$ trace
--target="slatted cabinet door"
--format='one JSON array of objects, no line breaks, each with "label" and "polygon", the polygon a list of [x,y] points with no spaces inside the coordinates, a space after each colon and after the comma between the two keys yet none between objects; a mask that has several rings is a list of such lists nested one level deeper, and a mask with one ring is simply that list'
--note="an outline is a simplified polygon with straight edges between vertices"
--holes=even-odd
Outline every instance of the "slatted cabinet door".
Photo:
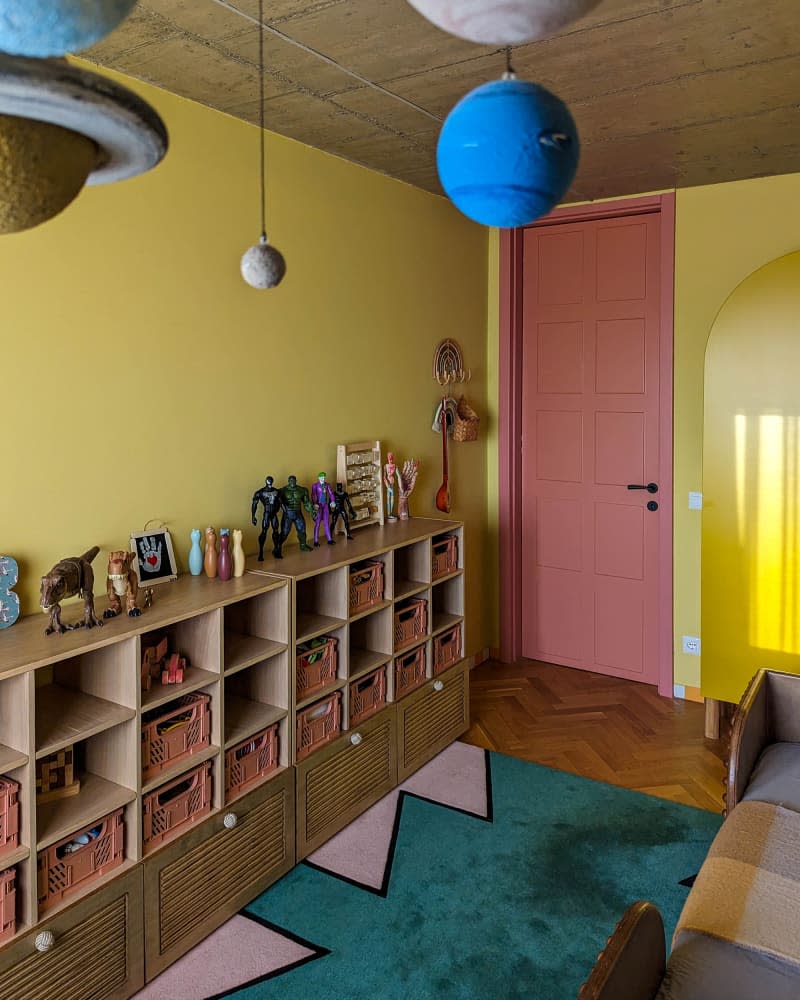
[{"label": "slatted cabinet door", "polygon": [[299,861],[331,837],[391,790],[397,782],[395,720],[394,710],[388,707],[296,766],[297,794],[297,856]]},{"label": "slatted cabinet door", "polygon": [[465,732],[469,725],[469,690],[468,661],[464,660],[435,678],[427,680],[423,687],[397,703],[398,723],[398,781],[402,781]]},{"label": "slatted cabinet door", "polygon": [[[136,866],[106,886],[39,926],[0,952],[0,1000],[104,1000],[108,998],[123,1000],[139,991],[144,984],[142,867]],[[43,952],[36,948],[49,943],[40,936],[49,930],[53,936],[52,944]]]},{"label": "slatted cabinet door", "polygon": [[295,862],[294,839],[294,788],[292,770],[287,769],[179,839],[145,860],[146,972],[148,982],[165,968],[293,867]]}]

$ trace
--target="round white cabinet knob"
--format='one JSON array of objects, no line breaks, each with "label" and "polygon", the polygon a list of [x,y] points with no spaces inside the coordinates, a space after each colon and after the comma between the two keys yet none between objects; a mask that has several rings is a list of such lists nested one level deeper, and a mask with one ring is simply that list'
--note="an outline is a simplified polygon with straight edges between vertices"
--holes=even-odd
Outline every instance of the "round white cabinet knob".
[{"label": "round white cabinet knob", "polygon": [[224,826],[228,829],[232,829],[236,826],[238,822],[238,818],[236,814],[231,812],[224,815],[223,822]]},{"label": "round white cabinet knob", "polygon": [[363,738],[360,733],[356,732],[351,735],[350,741],[353,746],[357,746],[362,743]]},{"label": "round white cabinet knob", "polygon": [[46,952],[52,949],[55,944],[55,936],[53,932],[48,929],[37,934],[34,941],[34,945],[37,951],[42,952]]},{"label": "round white cabinet knob", "polygon": [[440,680],[436,680],[433,685],[433,689],[438,692],[444,689],[444,682]]}]

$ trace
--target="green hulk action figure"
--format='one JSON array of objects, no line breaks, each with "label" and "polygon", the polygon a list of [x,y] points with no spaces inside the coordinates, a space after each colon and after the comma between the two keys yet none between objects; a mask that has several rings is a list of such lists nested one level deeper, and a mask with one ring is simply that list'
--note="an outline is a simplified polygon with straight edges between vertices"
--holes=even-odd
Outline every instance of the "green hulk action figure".
[{"label": "green hulk action figure", "polygon": [[273,553],[278,558],[282,558],[282,547],[289,535],[293,524],[297,534],[301,551],[313,551],[306,541],[306,527],[302,512],[304,507],[306,512],[313,516],[314,512],[307,487],[298,486],[296,476],[289,476],[287,485],[281,488],[279,492],[283,507],[280,538]]}]

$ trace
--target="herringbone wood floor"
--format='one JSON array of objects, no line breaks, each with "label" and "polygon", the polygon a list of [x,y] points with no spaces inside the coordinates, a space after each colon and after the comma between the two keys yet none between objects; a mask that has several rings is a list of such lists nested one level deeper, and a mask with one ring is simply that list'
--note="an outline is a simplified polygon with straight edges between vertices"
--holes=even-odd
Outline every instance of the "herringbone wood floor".
[{"label": "herringbone wood floor", "polygon": [[489,660],[471,671],[471,726],[463,741],[569,772],[714,811],[722,810],[723,758],[727,748],[724,740],[712,741],[704,738],[704,706],[698,703],[660,697],[654,687],[536,661],[523,661],[512,666]]}]

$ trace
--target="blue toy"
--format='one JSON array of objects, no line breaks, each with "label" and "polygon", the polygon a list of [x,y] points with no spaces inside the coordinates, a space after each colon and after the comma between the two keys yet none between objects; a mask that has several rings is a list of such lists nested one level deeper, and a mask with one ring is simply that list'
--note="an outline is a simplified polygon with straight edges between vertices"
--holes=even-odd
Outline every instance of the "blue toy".
[{"label": "blue toy", "polygon": [[18,583],[18,565],[15,559],[9,556],[0,555],[0,629],[9,627],[15,623],[20,613],[20,604],[18,595],[11,590]]},{"label": "blue toy", "polygon": [[135,6],[136,0],[24,0],[0,0],[0,50],[9,54],[33,57],[61,56],[87,48],[111,32]]},{"label": "blue toy", "polygon": [[437,166],[443,188],[456,207],[471,219],[487,226],[513,228],[527,224],[545,214],[561,200],[573,180],[579,160],[579,139],[574,121],[566,105],[541,85],[511,77],[479,86],[464,97],[453,109],[445,121],[439,137],[437,152]]}]

